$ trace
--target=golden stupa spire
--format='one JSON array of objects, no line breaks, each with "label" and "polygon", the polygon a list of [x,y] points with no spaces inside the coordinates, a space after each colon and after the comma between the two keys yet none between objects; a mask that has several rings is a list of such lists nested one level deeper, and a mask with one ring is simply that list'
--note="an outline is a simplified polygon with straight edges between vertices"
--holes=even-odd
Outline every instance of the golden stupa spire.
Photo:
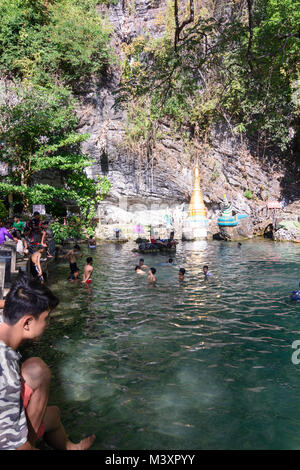
[{"label": "golden stupa spire", "polygon": [[206,217],[207,213],[207,212],[203,199],[202,193],[200,187],[200,176],[198,163],[196,163],[196,165],[194,169],[194,182],[192,194],[191,199],[189,204],[188,215],[190,217],[195,217],[199,216]]}]

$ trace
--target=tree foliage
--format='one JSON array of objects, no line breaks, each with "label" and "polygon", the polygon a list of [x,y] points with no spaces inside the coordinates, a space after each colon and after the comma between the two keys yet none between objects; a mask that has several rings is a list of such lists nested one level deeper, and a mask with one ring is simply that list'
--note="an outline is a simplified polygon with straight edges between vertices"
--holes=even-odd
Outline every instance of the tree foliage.
[{"label": "tree foliage", "polygon": [[[81,143],[90,136],[77,132],[78,121],[74,91],[78,84],[95,76],[101,77],[113,59],[109,45],[110,27],[97,12],[96,7],[99,2],[95,0],[0,0],[0,71],[2,78],[0,85],[0,159],[7,167],[7,174],[1,177],[0,190],[3,195],[11,193],[24,202],[27,209],[33,203],[47,204],[48,208],[55,207],[58,202],[74,201],[78,204],[85,220],[95,215],[95,203],[110,190],[110,185],[106,178],[100,181],[92,181],[85,176],[84,168],[92,164],[90,158],[81,152]],[[42,182],[46,171],[54,176],[52,181]]]},{"label": "tree foliage", "polygon": [[41,0],[0,0],[0,70],[9,77],[16,76],[44,85],[57,80],[66,84],[73,84],[93,73],[103,73],[110,63],[112,55],[109,46],[109,40],[110,28],[96,12],[95,7],[97,2],[90,0],[59,0],[46,2]]},{"label": "tree foliage", "polygon": [[[299,108],[293,99],[295,83],[299,83],[300,35],[300,2],[293,0],[236,0],[232,2],[217,2],[224,10],[217,11],[216,6],[203,8],[204,3],[191,0],[173,0],[168,14],[174,19],[168,23],[165,34],[158,38],[147,35],[135,39],[130,45],[125,47],[126,58],[124,62],[122,79],[116,104],[122,103],[129,108],[139,106],[148,121],[152,122],[167,118],[178,127],[191,128],[191,138],[196,134],[201,138],[208,135],[211,128],[218,120],[225,120],[236,133],[243,129],[264,142],[265,147],[276,144],[284,150],[291,141],[290,128],[299,118]],[[136,126],[127,125],[138,134]]]}]

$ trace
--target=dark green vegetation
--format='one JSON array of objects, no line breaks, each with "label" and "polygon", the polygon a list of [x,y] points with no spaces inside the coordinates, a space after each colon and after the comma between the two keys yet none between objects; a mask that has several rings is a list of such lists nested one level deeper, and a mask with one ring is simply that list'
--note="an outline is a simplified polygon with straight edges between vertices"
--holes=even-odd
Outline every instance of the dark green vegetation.
[{"label": "dark green vegetation", "polygon": [[159,137],[158,124],[162,121],[172,122],[176,130],[181,130],[188,142],[197,136],[203,142],[209,141],[210,131],[217,122],[226,122],[234,134],[254,136],[262,154],[268,147],[276,145],[283,150],[288,149],[292,139],[291,127],[296,131],[299,127],[300,59],[300,3],[296,0],[245,0],[219,1],[175,0],[170,2],[167,20],[161,18],[167,31],[161,37],[141,36],[125,47],[126,57],[120,89],[119,101],[127,103],[130,97],[129,114],[133,116],[128,125],[128,137],[132,140],[150,141]]},{"label": "dark green vegetation", "polygon": [[[89,137],[87,133],[82,135],[77,132],[78,120],[76,113],[75,87],[88,80],[94,75],[101,77],[109,65],[109,28],[96,12],[95,7],[98,2],[90,0],[61,0],[57,1],[25,0],[0,0],[0,70],[1,74],[0,105],[0,161],[7,164],[8,174],[1,178],[0,188],[2,195],[13,194],[15,203],[22,202],[26,211],[33,204],[47,204],[48,211],[56,213],[61,201],[70,201],[78,205],[84,219],[91,219],[95,214],[95,203],[102,199],[109,190],[109,182],[104,178],[96,182],[87,178],[83,169],[91,164],[90,158],[81,151],[80,144]],[[40,183],[43,170],[51,170],[52,174],[51,182],[47,184]]]}]

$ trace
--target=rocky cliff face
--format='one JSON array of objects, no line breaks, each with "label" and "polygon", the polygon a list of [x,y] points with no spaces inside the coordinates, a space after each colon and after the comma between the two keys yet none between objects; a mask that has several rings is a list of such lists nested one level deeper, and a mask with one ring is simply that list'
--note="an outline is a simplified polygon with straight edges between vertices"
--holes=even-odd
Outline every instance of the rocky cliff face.
[{"label": "rocky cliff face", "polygon": [[[274,214],[267,213],[267,202],[271,200],[281,200],[289,217],[297,218],[298,214],[288,210],[289,203],[300,198],[300,188],[296,185],[287,186],[288,177],[285,165],[273,155],[272,159],[264,162],[257,158],[249,142],[240,142],[225,125],[215,128],[211,145],[204,150],[199,142],[197,155],[185,159],[185,145],[181,138],[171,133],[167,123],[162,124],[160,129],[162,137],[156,144],[151,158],[141,159],[137,153],[128,150],[124,144],[126,117],[125,112],[114,109],[114,92],[118,85],[118,72],[117,68],[103,84],[94,84],[80,96],[81,104],[79,111],[81,119],[81,132],[90,132],[90,138],[84,145],[84,150],[96,159],[96,163],[86,171],[90,177],[106,175],[112,184],[112,189],[107,199],[101,204],[100,211],[101,225],[97,233],[100,238],[113,236],[113,227],[120,226],[125,237],[136,238],[138,232],[148,234],[147,229],[150,224],[160,236],[165,236],[172,225],[176,231],[176,237],[180,238],[183,221],[187,215],[187,209],[193,185],[193,161],[198,157],[203,195],[210,222],[209,231],[210,237],[219,231],[216,221],[220,211],[220,204],[225,192],[236,213],[243,213],[249,216],[233,237],[238,238],[261,234],[272,222]],[[163,33],[156,19],[165,12],[166,2],[157,0],[123,0],[112,6],[99,8],[99,14],[107,14],[113,26],[113,41],[120,58],[122,54],[121,43],[131,43],[133,38],[151,30],[151,35]]]}]

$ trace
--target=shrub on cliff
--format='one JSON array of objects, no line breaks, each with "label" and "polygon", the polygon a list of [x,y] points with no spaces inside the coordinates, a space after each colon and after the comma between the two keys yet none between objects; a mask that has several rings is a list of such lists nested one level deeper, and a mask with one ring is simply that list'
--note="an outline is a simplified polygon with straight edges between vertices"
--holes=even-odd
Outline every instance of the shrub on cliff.
[{"label": "shrub on cliff", "polygon": [[72,84],[81,79],[94,73],[102,73],[110,62],[112,55],[109,46],[109,27],[97,13],[95,8],[96,2],[89,0],[59,0],[55,1],[29,0],[0,0],[0,69],[3,74],[29,80],[44,85],[50,82]]}]

